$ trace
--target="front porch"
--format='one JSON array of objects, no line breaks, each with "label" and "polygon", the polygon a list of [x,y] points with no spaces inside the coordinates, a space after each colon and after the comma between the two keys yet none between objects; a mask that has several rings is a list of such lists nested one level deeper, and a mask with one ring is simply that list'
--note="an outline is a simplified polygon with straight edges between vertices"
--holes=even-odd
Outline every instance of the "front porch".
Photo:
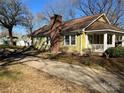
[{"label": "front porch", "polygon": [[124,38],[124,35],[119,33],[105,32],[101,32],[97,33],[99,32],[95,33],[94,32],[90,33],[86,33],[86,48],[90,49],[94,52],[103,52],[107,49],[111,47],[116,47],[116,43],[120,41],[121,41],[120,46],[124,46],[124,40],[123,42]]}]

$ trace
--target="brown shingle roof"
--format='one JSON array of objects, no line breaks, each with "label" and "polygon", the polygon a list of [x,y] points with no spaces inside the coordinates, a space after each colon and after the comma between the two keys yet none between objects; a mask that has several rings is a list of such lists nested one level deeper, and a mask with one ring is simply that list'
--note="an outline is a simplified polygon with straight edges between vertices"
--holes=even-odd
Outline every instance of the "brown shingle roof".
[{"label": "brown shingle roof", "polygon": [[98,15],[88,16],[76,19],[71,20],[64,23],[63,27],[63,31],[75,30],[85,28],[87,26],[93,21],[101,15],[99,13]]},{"label": "brown shingle roof", "polygon": [[[84,17],[75,19],[68,21],[62,23],[62,29],[61,33],[64,34],[65,33],[76,32],[77,31],[78,32],[82,30],[82,29],[86,27],[92,22],[100,16],[102,14],[96,14],[98,15],[88,16]],[[88,26],[88,30],[94,30],[105,29],[120,30],[120,29],[116,27],[106,23],[100,22],[96,22],[96,23],[92,25],[89,27]],[[50,25],[46,25],[41,28],[35,31],[34,30],[33,36],[37,35],[44,36],[49,35],[51,26]]]},{"label": "brown shingle roof", "polygon": [[105,29],[109,29],[119,31],[124,31],[124,30],[117,27],[111,24],[106,24],[102,22],[96,21],[95,23],[90,26],[86,29],[87,31],[90,30],[94,30]]},{"label": "brown shingle roof", "polygon": [[[101,15],[99,13],[98,15],[88,16],[80,18],[75,19],[68,21],[64,22],[62,25],[62,32],[60,33],[68,33],[72,31],[81,29],[88,25],[89,24],[98,17]],[[43,27],[39,29],[34,31],[32,35],[35,36],[37,35],[44,36],[49,34],[49,31],[51,26],[50,25],[47,25],[43,26]]]},{"label": "brown shingle roof", "polygon": [[45,35],[49,34],[50,25],[47,25],[43,26],[44,27],[37,29],[39,30],[35,30],[32,34],[33,36],[37,36],[37,35],[41,36],[41,35],[45,36]]}]

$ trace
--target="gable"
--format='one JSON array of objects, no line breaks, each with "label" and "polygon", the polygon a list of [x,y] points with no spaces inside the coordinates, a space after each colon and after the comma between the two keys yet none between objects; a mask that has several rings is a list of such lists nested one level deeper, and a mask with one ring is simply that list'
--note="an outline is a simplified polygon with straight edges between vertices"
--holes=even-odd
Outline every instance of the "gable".
[{"label": "gable", "polygon": [[83,29],[86,29],[90,26],[96,22],[101,22],[109,25],[110,24],[111,24],[109,20],[108,19],[105,14],[102,14],[99,16],[94,20],[87,26]]},{"label": "gable", "polygon": [[107,19],[106,21],[103,17],[100,18],[96,21],[107,23]]},{"label": "gable", "polygon": [[102,14],[102,15],[97,21],[103,22],[109,24],[111,24],[109,20],[105,14]]},{"label": "gable", "polygon": [[102,16],[95,21],[93,21],[95,22],[91,24],[87,29],[87,30],[98,29],[96,30],[100,29],[105,28],[108,26],[106,25],[110,25],[109,22],[104,15]]},{"label": "gable", "polygon": [[120,31],[121,29],[111,24],[109,24],[105,22],[100,20],[101,21],[97,20],[99,21],[96,21],[92,24],[86,29],[85,30],[85,31],[89,31],[93,30],[91,31],[95,30],[99,30],[100,32],[100,30],[109,29],[113,30]]},{"label": "gable", "polygon": [[[92,24],[87,28],[86,27],[85,31],[94,30],[99,30],[104,29],[109,26],[106,25],[110,25],[106,23],[106,22],[102,20],[98,21],[100,20],[97,21]],[[109,28],[108,27],[108,29],[109,29]]]}]

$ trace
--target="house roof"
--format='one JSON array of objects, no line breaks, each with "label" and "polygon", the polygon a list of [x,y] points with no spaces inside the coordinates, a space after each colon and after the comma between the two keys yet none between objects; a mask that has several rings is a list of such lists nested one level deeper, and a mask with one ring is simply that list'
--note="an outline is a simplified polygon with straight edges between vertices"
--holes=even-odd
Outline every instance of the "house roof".
[{"label": "house roof", "polygon": [[101,15],[100,14],[96,14],[98,15],[88,16],[76,19],[71,20],[64,23],[62,29],[62,33],[67,33],[81,30],[87,26],[97,18]]},{"label": "house roof", "polygon": [[34,36],[42,35],[46,36],[47,35],[49,31],[51,26],[50,25],[46,25],[36,30],[31,34]]},{"label": "house roof", "polygon": [[[85,28],[87,29],[85,30],[92,30],[107,29],[117,30],[121,31],[119,30],[123,31],[122,30],[110,24],[109,20],[107,18],[104,14],[96,14],[98,15],[87,16],[75,19],[70,20],[62,23],[62,29],[61,34],[75,33],[79,32],[80,33],[84,27]],[[51,26],[50,25],[46,25],[37,30],[33,32],[33,36],[39,36],[37,35],[42,36],[47,36],[49,35]],[[99,22],[95,21],[101,17],[102,16],[104,16],[106,20],[108,23],[101,22],[97,21]],[[95,24],[93,23],[96,22]]]},{"label": "house roof", "polygon": [[95,23],[90,26],[86,29],[88,31],[86,32],[93,30],[105,29],[109,29],[113,30],[120,31],[124,32],[124,30],[115,26],[111,24],[106,24],[103,22],[96,21]]}]

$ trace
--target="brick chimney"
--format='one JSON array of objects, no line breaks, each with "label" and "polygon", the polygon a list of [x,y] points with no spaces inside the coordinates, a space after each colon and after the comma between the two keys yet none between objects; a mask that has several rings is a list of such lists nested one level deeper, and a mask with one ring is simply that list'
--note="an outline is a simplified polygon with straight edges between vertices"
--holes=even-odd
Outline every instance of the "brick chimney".
[{"label": "brick chimney", "polygon": [[50,31],[51,45],[51,52],[56,53],[60,52],[59,51],[60,45],[60,38],[61,40],[60,36],[61,38],[60,33],[62,29],[61,25],[62,27],[62,16],[56,14],[49,19],[51,19],[50,26],[51,26]]}]

